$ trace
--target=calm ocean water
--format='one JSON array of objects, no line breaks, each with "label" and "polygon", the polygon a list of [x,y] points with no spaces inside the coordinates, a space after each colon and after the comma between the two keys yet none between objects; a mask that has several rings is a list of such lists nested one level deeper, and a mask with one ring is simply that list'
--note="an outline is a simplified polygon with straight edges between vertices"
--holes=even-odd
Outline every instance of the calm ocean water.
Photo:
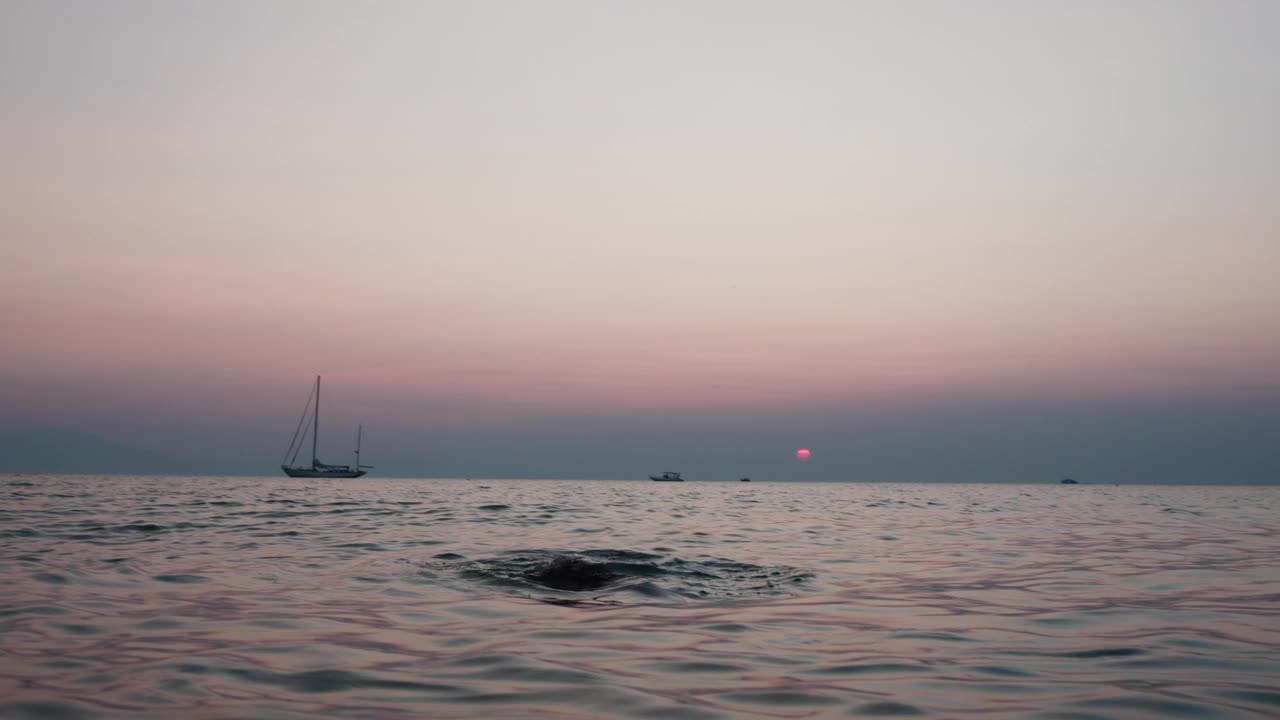
[{"label": "calm ocean water", "polygon": [[35,476],[0,478],[0,718],[724,718],[739,717],[1168,718],[1280,717],[1280,487],[1205,487],[389,480],[323,481],[276,478]]}]

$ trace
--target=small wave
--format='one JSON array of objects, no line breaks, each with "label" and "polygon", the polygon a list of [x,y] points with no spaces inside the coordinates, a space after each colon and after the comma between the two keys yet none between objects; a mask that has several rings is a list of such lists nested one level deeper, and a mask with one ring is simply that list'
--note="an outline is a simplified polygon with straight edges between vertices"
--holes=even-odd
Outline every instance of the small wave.
[{"label": "small wave", "polygon": [[36,700],[0,703],[0,717],[11,718],[18,720],[32,719],[67,720],[81,720],[90,718],[91,714],[77,704],[60,701]]},{"label": "small wave", "polygon": [[194,584],[207,582],[208,578],[199,575],[187,574],[165,574],[153,576],[153,579],[161,582],[181,584]]},{"label": "small wave", "polygon": [[113,527],[108,530],[112,532],[127,532],[150,533],[163,531],[167,529],[165,526],[154,523],[133,522],[128,524]]},{"label": "small wave", "polygon": [[928,714],[921,709],[911,705],[889,701],[871,703],[855,708],[851,714],[866,716],[901,717],[920,716]]},{"label": "small wave", "polygon": [[458,692],[456,686],[410,681],[385,679],[366,674],[333,669],[313,670],[295,673],[287,673],[255,668],[211,668],[199,665],[185,665],[178,668],[179,672],[194,674],[203,674],[212,670],[248,683],[281,687],[298,693],[327,693],[363,689],[377,689],[428,692]]}]

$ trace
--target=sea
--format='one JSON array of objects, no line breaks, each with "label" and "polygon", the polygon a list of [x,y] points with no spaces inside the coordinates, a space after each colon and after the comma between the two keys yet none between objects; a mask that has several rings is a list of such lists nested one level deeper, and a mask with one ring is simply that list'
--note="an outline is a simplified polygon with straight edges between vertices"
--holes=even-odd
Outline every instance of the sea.
[{"label": "sea", "polygon": [[1097,720],[1108,718],[1280,718],[1280,487],[1015,484],[927,484],[393,479],[311,480],[265,477],[4,476],[0,489],[0,718],[280,718],[994,718]]}]

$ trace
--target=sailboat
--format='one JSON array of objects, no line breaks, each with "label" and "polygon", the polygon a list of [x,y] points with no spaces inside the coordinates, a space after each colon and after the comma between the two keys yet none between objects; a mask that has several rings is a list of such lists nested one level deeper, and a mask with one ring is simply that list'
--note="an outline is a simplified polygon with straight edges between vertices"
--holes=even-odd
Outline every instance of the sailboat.
[{"label": "sailboat", "polygon": [[[345,479],[363,477],[372,466],[360,465],[360,448],[362,436],[362,426],[358,426],[356,439],[355,460],[354,465],[332,465],[321,462],[318,458],[318,431],[321,378],[318,374],[294,435],[281,466],[286,475],[297,478],[322,478]],[[297,457],[306,441],[308,416],[312,420],[310,432],[312,442],[310,466],[297,465]]]}]

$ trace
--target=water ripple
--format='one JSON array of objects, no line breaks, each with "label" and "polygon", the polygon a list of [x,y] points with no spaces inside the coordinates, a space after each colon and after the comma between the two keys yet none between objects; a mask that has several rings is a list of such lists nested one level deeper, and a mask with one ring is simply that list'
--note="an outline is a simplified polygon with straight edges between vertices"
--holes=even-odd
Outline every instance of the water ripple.
[{"label": "water ripple", "polygon": [[360,480],[346,484],[285,479],[26,476],[0,485],[0,578],[10,588],[0,603],[0,718],[434,717],[729,718],[954,717],[1072,719],[1277,717],[1280,713],[1280,566],[1275,562],[1280,488],[685,483],[677,488],[638,482]]}]

